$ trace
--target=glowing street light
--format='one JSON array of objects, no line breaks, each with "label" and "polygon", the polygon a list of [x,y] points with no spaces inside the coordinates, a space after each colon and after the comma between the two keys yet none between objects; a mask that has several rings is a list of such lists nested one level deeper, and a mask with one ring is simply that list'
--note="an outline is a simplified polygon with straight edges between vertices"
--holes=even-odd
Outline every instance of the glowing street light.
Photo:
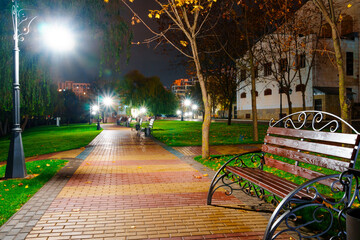
[{"label": "glowing street light", "polygon": [[189,99],[185,99],[184,101],[184,105],[187,107],[191,105],[191,100]]},{"label": "glowing street light", "polygon": [[147,111],[148,110],[144,107],[141,107],[140,110],[140,114],[145,114]]},{"label": "glowing street light", "polygon": [[178,115],[179,115],[183,112],[181,110],[177,110],[176,113]]},{"label": "glowing street light", "polygon": [[112,98],[107,96],[108,97],[104,97],[103,102],[105,106],[111,106],[113,103],[114,102]]},{"label": "glowing street light", "polygon": [[58,24],[51,25],[47,25],[43,24],[40,29],[44,36],[44,40],[46,45],[50,48],[55,51],[69,51],[73,49],[75,45],[75,42],[72,33],[66,28],[65,27]]}]

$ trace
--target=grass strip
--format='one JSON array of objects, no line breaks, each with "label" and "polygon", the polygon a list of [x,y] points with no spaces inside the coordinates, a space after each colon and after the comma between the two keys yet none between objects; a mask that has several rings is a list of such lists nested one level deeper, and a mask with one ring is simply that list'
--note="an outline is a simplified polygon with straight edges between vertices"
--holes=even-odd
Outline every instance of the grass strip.
[{"label": "grass strip", "polygon": [[[96,130],[96,125],[82,124],[72,124],[70,125],[66,125],[59,127],[53,125],[49,126],[41,126],[35,127],[25,130],[22,134],[23,144],[25,157],[29,157],[39,155],[56,152],[63,151],[80,148],[85,146],[89,144],[102,130]],[[10,136],[0,138],[0,161],[6,161],[8,154],[9,147],[10,141]]]},{"label": "grass strip", "polygon": [[[152,135],[160,141],[169,146],[201,146],[202,138],[202,122],[186,121],[155,120]],[[252,133],[253,129],[251,124],[237,123],[233,123],[231,126],[224,122],[213,122],[211,125],[209,140],[210,145],[242,144],[258,143],[262,143],[262,139],[264,139],[268,125],[259,125],[259,138],[261,141],[253,142]]]},{"label": "grass strip", "polygon": [[[68,161],[64,160],[42,160],[38,161],[26,162],[27,172],[30,177],[29,179],[16,179],[0,180],[0,226],[4,224],[7,220],[23,206],[37,191],[55,175]],[[0,176],[4,176],[6,165],[2,165],[4,166],[0,166]]]}]

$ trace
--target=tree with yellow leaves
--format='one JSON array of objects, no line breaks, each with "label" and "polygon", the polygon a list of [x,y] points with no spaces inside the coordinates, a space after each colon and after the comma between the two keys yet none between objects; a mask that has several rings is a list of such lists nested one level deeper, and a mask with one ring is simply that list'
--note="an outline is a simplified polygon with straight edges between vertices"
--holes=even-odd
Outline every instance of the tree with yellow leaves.
[{"label": "tree with yellow leaves", "polygon": [[[202,157],[207,159],[210,155],[209,150],[209,135],[211,119],[211,105],[204,77],[202,71],[199,57],[198,44],[197,40],[203,31],[208,20],[214,16],[211,16],[214,3],[215,5],[217,0],[152,0],[158,5],[158,9],[149,10],[148,17],[157,19],[166,18],[169,26],[161,31],[157,31],[151,28],[143,18],[141,18],[135,10],[136,0],[121,0],[130,10],[134,15],[134,22],[141,22],[153,35],[153,37],[145,40],[144,43],[148,43],[156,41],[164,41],[169,44],[189,59],[194,62],[197,77],[201,88],[203,104],[204,104],[204,116],[202,128]],[[176,43],[168,37],[167,35],[175,32],[178,32],[184,38]]]},{"label": "tree with yellow leaves", "polygon": [[[312,1],[322,14],[326,22],[330,26],[331,32],[331,36],[335,53],[336,62],[336,66],[338,71],[339,87],[339,100],[340,104],[341,118],[348,122],[351,122],[351,108],[350,101],[348,101],[346,93],[345,71],[344,64],[344,60],[342,55],[341,42],[341,34],[338,27],[341,22],[342,13],[343,14],[356,4],[360,4],[358,0],[343,0],[339,1],[327,0],[314,0]],[[348,132],[351,130],[345,125],[347,124],[342,123],[342,132]]]}]

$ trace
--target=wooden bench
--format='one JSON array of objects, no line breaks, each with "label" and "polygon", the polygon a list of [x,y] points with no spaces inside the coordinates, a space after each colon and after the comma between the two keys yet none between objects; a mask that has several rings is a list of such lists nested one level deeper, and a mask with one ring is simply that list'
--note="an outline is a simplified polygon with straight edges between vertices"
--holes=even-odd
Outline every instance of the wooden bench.
[{"label": "wooden bench", "polygon": [[[309,208],[313,213],[313,219],[305,221],[320,221],[317,217],[316,207],[321,208],[320,212],[327,211],[345,218],[346,214],[341,210],[351,207],[353,200],[351,200],[351,183],[353,177],[350,173],[339,175],[343,172],[347,172],[348,168],[354,168],[359,151],[360,134],[343,120],[332,114],[319,111],[304,111],[289,115],[276,122],[271,120],[261,150],[236,156],[224,164],[217,172],[212,181],[208,194],[207,205],[211,204],[215,191],[221,188],[225,188],[228,195],[232,194],[235,190],[240,190],[252,196],[256,196],[262,199],[272,198],[273,203],[278,204],[268,224],[264,239],[274,239],[280,235],[291,232],[304,238],[300,230],[289,225],[282,226],[285,230],[277,229],[282,223],[288,223],[290,219],[299,217],[300,211]],[[270,171],[264,171],[268,167],[273,168],[273,172],[281,171],[309,179],[300,185],[280,177]],[[353,131],[352,135],[338,132],[342,123],[346,124]],[[326,197],[318,188],[319,185],[328,186],[333,193]],[[329,229],[326,225],[324,229],[317,230],[314,236],[321,236],[327,233]],[[335,200],[331,195],[336,195],[338,190],[343,198]],[[251,156],[251,166],[243,160]],[[323,174],[324,169],[330,169],[331,174]],[[333,220],[333,214],[330,219]]]}]

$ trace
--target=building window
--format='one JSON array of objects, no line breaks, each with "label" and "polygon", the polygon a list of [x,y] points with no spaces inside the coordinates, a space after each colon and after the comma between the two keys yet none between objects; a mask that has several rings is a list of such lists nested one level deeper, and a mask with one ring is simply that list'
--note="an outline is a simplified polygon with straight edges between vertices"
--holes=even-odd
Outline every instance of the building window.
[{"label": "building window", "polygon": [[246,98],[246,93],[244,91],[242,94],[241,92],[240,98]]},{"label": "building window", "polygon": [[315,99],[315,104],[314,109],[320,111],[322,111],[322,99]]},{"label": "building window", "polygon": [[305,91],[305,87],[306,88],[304,84],[298,84],[296,87],[296,92],[301,92]]},{"label": "building window", "polygon": [[352,76],[354,73],[354,56],[353,52],[346,52],[346,75],[348,76]]},{"label": "building window", "polygon": [[272,71],[272,63],[270,62],[266,63],[264,65],[264,76],[268,76],[271,75]]},{"label": "building window", "polygon": [[306,64],[306,58],[305,54],[300,54],[302,55],[298,55],[296,59],[296,68],[298,69],[305,68]]},{"label": "building window", "polygon": [[240,73],[240,79],[241,81],[245,81],[246,79],[246,70],[241,70]]},{"label": "building window", "polygon": [[280,59],[279,64],[279,70],[281,73],[289,71],[288,70],[288,62],[286,58],[282,58],[284,59]]},{"label": "building window", "polygon": [[272,90],[268,88],[269,89],[265,89],[264,94],[264,96],[272,95]]}]

